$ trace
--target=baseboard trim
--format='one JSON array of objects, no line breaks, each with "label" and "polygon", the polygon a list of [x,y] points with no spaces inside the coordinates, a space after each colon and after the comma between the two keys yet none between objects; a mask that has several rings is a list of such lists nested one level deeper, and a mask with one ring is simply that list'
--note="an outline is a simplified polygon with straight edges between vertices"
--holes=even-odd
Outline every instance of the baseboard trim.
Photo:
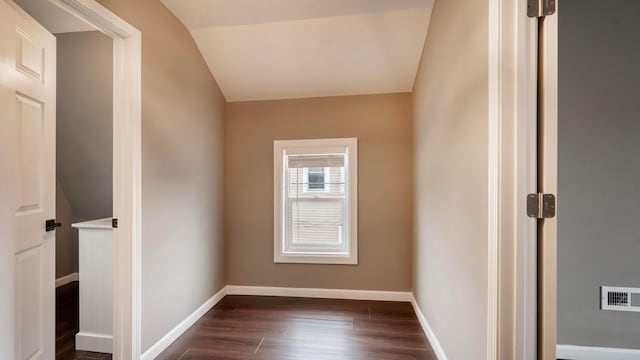
[{"label": "baseboard trim", "polygon": [[112,335],[108,335],[84,332],[80,332],[75,335],[75,349],[77,350],[95,352],[103,353],[107,353],[111,354],[113,350],[113,340]]},{"label": "baseboard trim", "polygon": [[151,360],[158,356],[190,327],[215,305],[227,295],[227,287],[224,287],[192,313],[147,350],[141,355],[140,360]]},{"label": "baseboard trim", "polygon": [[227,285],[227,295],[243,295],[266,296],[299,297],[361,300],[389,301],[406,302],[410,302],[412,297],[411,292],[387,291],[361,290],[333,289],[315,288],[272,287],[251,286]]},{"label": "baseboard trim", "polygon": [[69,274],[56,279],[55,284],[56,288],[68,284],[72,282],[79,281],[79,275],[78,271],[73,273]]},{"label": "baseboard trim", "polygon": [[448,360],[446,355],[435,334],[428,323],[414,296],[411,294],[411,303],[413,307],[415,313],[423,330],[426,335],[435,354],[438,360]]},{"label": "baseboard trim", "polygon": [[567,345],[558,344],[557,347],[557,358],[560,358],[568,360],[636,360],[640,359],[640,349],[613,348],[585,346]]}]

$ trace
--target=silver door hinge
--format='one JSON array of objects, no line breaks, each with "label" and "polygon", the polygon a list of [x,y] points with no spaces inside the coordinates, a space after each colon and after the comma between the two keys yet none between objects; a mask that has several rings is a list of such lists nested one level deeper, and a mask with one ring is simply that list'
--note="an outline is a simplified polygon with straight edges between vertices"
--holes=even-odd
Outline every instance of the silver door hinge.
[{"label": "silver door hinge", "polygon": [[555,217],[556,211],[556,197],[552,194],[548,194],[539,193],[535,194],[529,194],[527,197],[527,215],[530,217],[540,219],[551,218]]},{"label": "silver door hinge", "polygon": [[552,15],[555,13],[556,7],[556,0],[527,0],[527,17],[533,18],[542,17]]}]

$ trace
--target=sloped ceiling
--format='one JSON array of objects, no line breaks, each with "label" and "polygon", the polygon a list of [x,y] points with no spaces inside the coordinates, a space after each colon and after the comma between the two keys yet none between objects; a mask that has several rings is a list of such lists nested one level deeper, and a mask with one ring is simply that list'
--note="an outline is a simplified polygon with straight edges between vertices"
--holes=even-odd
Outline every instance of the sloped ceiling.
[{"label": "sloped ceiling", "polygon": [[45,0],[16,0],[14,1],[49,31],[54,34],[74,32],[95,31],[95,27],[76,17],[67,12],[50,2]]},{"label": "sloped ceiling", "polygon": [[427,31],[433,0],[167,0],[161,0],[188,28],[228,101],[242,101],[401,92],[411,91],[417,70]]}]

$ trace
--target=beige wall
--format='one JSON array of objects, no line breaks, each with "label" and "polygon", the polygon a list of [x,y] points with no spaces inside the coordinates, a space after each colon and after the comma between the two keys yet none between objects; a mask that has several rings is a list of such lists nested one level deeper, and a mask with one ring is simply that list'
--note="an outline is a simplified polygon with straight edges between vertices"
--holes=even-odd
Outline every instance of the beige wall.
[{"label": "beige wall", "polygon": [[[411,94],[397,94],[231,103],[227,104],[226,143],[226,190],[227,278],[229,284],[240,285],[331,288],[407,291],[411,289],[411,253],[413,192]],[[273,264],[273,140],[356,137],[359,141],[358,177],[359,245],[359,262],[357,266],[347,265]]]},{"label": "beige wall", "polygon": [[157,0],[100,0],[99,2],[142,31],[142,349],[146,350],[225,285],[225,269],[223,229],[223,145],[225,100],[186,28]]},{"label": "beige wall", "polygon": [[56,220],[63,225],[56,230],[56,279],[78,271],[78,231],[72,228],[71,225],[76,219],[70,204],[59,181],[56,181]]},{"label": "beige wall", "polygon": [[416,200],[415,212],[414,289],[417,300],[426,318],[450,360],[477,359],[485,357],[487,346],[487,234],[488,214],[487,210],[488,122],[488,4],[486,0],[448,0],[435,2],[421,65],[414,89]]}]

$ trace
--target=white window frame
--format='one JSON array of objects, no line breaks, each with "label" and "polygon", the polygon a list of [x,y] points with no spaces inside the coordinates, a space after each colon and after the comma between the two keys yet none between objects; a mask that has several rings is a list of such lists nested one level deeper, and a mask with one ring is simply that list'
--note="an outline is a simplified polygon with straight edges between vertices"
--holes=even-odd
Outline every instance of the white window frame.
[{"label": "white window frame", "polygon": [[[357,138],[293,140],[274,141],[274,263],[336,264],[347,264],[354,265],[358,264],[357,187]],[[345,207],[344,236],[339,239],[346,241],[345,252],[324,252],[320,249],[310,249],[305,252],[301,251],[287,251],[286,232],[287,224],[285,210],[287,176],[285,162],[287,155],[312,154],[326,154],[330,153],[345,153]]]},{"label": "white window frame", "polygon": [[309,176],[308,168],[303,168],[303,192],[308,193],[328,193],[330,190],[330,167],[323,167],[324,175],[324,185],[323,189],[309,189],[309,179],[308,174]]}]

